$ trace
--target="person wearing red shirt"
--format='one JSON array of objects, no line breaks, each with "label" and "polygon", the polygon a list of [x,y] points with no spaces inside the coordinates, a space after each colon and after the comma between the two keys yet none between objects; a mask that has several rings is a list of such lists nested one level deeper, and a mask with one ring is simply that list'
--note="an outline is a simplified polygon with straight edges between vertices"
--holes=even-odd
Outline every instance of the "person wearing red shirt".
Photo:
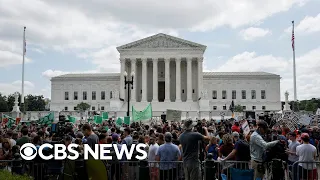
[{"label": "person wearing red shirt", "polygon": [[240,133],[240,127],[239,122],[235,122],[233,126],[231,128],[232,132],[236,132]]}]

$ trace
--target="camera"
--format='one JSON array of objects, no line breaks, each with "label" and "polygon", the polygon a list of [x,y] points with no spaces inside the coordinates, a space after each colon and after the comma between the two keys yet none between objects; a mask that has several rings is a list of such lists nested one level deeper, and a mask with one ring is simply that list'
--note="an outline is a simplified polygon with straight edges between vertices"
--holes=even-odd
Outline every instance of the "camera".
[{"label": "camera", "polygon": [[57,138],[58,137],[61,141],[62,140],[65,134],[66,130],[66,117],[63,115],[59,115],[59,121],[51,126],[51,132],[55,134]]}]

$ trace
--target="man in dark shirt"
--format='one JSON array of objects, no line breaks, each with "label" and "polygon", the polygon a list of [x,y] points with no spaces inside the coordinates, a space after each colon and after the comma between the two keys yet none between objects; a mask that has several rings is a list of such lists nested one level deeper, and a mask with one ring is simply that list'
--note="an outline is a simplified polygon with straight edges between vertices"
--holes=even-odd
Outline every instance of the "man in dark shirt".
[{"label": "man in dark shirt", "polygon": [[[87,172],[89,179],[102,179],[105,177],[107,177],[107,173],[104,161],[92,159],[94,158],[89,154],[89,157],[87,161],[86,162],[86,166]],[[99,138],[92,130],[91,126],[88,124],[84,124],[82,127],[82,131],[87,140],[86,143],[87,144],[90,146],[93,151],[95,151],[95,145],[99,143]]]},{"label": "man in dark shirt", "polygon": [[28,143],[30,142],[30,138],[28,136],[28,128],[25,127],[21,129],[22,137],[17,140],[16,145],[19,145],[21,147],[23,144]]},{"label": "man in dark shirt", "polygon": [[201,134],[197,132],[192,132],[193,126],[194,128],[193,121],[191,120],[187,120],[184,124],[185,132],[180,135],[179,139],[180,143],[182,146],[182,155],[183,159],[184,167],[185,180],[201,179],[200,169],[199,154],[199,141],[203,141],[205,139],[209,139],[209,137],[204,136]]},{"label": "man in dark shirt", "polygon": [[88,144],[91,148],[94,152],[95,150],[95,145],[99,143],[99,138],[92,130],[91,126],[88,124],[84,124],[82,127],[82,129],[83,133],[86,138],[86,144]]},{"label": "man in dark shirt", "polygon": [[[238,132],[233,132],[232,135],[235,143],[234,148],[232,151],[223,161],[228,160],[232,160],[235,158],[236,161],[246,161],[244,162],[250,161],[250,148],[249,144],[245,141],[239,138],[239,136],[240,136]],[[237,169],[248,169],[249,167],[247,163],[237,163],[236,166]]]}]

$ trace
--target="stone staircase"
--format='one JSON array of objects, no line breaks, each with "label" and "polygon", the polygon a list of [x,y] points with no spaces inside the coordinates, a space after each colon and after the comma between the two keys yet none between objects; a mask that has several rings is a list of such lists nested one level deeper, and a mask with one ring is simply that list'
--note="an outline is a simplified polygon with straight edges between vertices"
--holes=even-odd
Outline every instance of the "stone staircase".
[{"label": "stone staircase", "polygon": [[[166,111],[167,109],[178,110],[185,112],[189,112],[189,114],[196,114],[199,110],[199,103],[197,102],[152,102],[151,101],[153,114],[155,116],[159,116],[164,113],[166,113]],[[130,102],[130,113],[131,111],[132,105],[136,110],[140,111],[144,110],[150,103],[150,102]],[[127,102],[124,102],[120,110],[122,112],[126,112],[127,110]]]}]

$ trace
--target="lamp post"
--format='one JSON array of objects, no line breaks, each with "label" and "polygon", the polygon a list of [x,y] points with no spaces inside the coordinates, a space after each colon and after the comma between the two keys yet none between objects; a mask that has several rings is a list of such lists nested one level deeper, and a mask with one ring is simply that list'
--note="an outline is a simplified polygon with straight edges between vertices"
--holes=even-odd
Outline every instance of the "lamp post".
[{"label": "lamp post", "polygon": [[131,84],[131,89],[133,89],[133,83],[134,75],[135,75],[133,71],[131,74],[131,81],[129,77],[127,81],[127,77],[128,75],[126,71],[125,71],[123,75],[124,75],[124,81],[125,85],[124,87],[126,90],[128,85],[128,92],[127,92],[128,94],[127,99],[128,97],[127,112],[127,116],[129,116],[130,110],[130,86]]}]

